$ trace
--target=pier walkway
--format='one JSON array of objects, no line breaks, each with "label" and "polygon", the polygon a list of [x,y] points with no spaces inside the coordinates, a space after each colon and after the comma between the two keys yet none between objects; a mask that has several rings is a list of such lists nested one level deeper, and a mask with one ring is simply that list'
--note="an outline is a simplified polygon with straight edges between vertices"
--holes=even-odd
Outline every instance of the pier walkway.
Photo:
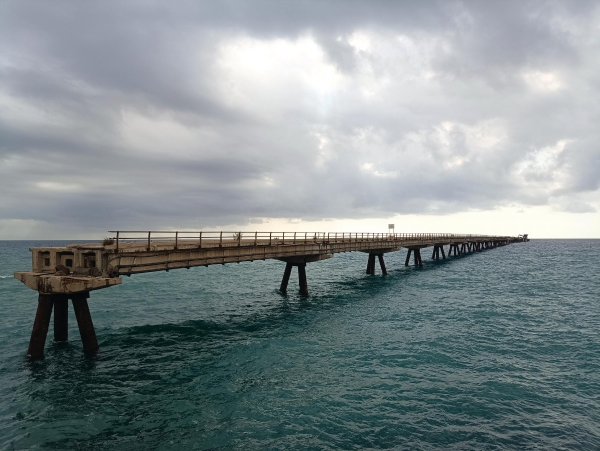
[{"label": "pier walkway", "polygon": [[94,352],[99,349],[87,301],[90,291],[121,284],[121,277],[142,273],[259,260],[276,259],[286,263],[280,289],[285,294],[293,267],[297,267],[300,293],[308,294],[306,264],[330,258],[336,253],[357,251],[367,253],[366,275],[374,275],[377,259],[383,275],[387,274],[383,254],[408,249],[405,265],[409,266],[411,255],[415,266],[423,267],[422,249],[431,247],[434,260],[498,247],[517,242],[528,241],[527,235],[515,237],[505,236],[411,233],[334,233],[312,232],[231,232],[113,231],[114,237],[106,239],[101,243],[75,244],[62,247],[48,247],[32,248],[32,271],[15,272],[14,277],[39,293],[37,311],[27,356],[33,359],[42,358],[51,315],[54,308],[54,341],[67,341],[67,322],[68,298],[72,301],[85,351]]}]

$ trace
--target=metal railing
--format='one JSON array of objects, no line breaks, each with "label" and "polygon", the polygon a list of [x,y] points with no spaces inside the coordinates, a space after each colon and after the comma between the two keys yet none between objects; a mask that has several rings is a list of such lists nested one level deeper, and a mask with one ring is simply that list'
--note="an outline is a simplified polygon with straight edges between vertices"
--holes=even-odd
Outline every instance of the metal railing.
[{"label": "metal railing", "polygon": [[453,240],[499,240],[508,239],[512,237],[468,234],[428,233],[394,233],[354,232],[280,232],[216,231],[108,231],[115,234],[113,239],[116,246],[115,251],[119,251],[119,243],[145,243],[148,251],[153,243],[173,243],[176,250],[180,244],[196,244],[199,249],[205,245],[223,247],[269,245],[291,245],[309,243],[370,242],[380,242],[387,241],[391,243],[418,242],[446,241]]}]

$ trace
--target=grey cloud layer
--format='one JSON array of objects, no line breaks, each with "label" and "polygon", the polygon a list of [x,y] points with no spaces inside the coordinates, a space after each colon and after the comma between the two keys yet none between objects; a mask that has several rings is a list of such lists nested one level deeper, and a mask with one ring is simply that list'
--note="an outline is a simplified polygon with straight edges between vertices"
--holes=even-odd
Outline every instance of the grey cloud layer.
[{"label": "grey cloud layer", "polygon": [[206,227],[263,217],[318,218],[380,217],[396,213],[432,212],[441,214],[472,209],[489,209],[510,204],[547,205],[569,212],[585,212],[596,208],[578,197],[598,192],[600,180],[598,62],[600,13],[594,2],[249,2],[180,2],[174,5],[127,2],[80,5],[76,3],[4,2],[0,12],[0,219],[32,219],[104,230],[116,227]]}]

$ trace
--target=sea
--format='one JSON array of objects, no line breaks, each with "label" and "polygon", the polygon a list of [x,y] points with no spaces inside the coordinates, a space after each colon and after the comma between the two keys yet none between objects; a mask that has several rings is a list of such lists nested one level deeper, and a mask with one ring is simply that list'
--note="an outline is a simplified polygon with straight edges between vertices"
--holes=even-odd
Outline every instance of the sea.
[{"label": "sea", "polygon": [[385,255],[388,274],[366,275],[367,255],[359,252],[335,255],[333,259],[307,264],[309,296],[299,295],[297,274],[293,272],[286,296],[278,292],[285,264],[274,260],[184,269],[124,277],[122,285],[90,293],[89,304],[101,350],[95,356],[85,356],[71,305],[69,312],[69,342],[54,343],[51,323],[43,361],[29,362],[25,357],[37,304],[37,294],[12,277],[15,271],[31,269],[30,247],[67,244],[59,241],[0,241],[0,450],[541,450],[600,450],[600,240],[535,240],[436,261],[431,260],[430,249],[423,251],[424,268],[404,267],[406,250]]}]

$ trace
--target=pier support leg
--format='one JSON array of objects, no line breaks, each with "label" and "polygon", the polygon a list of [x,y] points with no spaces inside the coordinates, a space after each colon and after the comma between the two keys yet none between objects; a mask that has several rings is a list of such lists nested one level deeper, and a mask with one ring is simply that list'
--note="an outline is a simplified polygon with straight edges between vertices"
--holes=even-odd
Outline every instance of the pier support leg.
[{"label": "pier support leg", "polygon": [[369,253],[368,256],[368,261],[366,273],[369,275],[374,275],[375,273],[375,254]]},{"label": "pier support leg", "polygon": [[445,247],[441,246],[440,247],[442,254],[443,259],[446,259],[445,250],[444,252],[444,248]]},{"label": "pier support leg", "polygon": [[415,266],[420,267],[424,266],[423,265],[421,256],[420,249],[415,249],[414,252],[414,258]]},{"label": "pier support leg", "polygon": [[305,272],[306,264],[304,263],[300,263],[302,264],[298,264],[298,272],[299,280],[300,294],[303,295],[308,295],[308,288],[307,284],[306,271]]},{"label": "pier support leg", "polygon": [[437,246],[434,245],[432,255],[432,257],[430,258],[435,259],[436,256]]},{"label": "pier support leg", "polygon": [[410,249],[408,249],[407,256],[405,262],[405,266],[409,266],[409,263],[411,255],[412,250]]},{"label": "pier support leg", "polygon": [[44,349],[54,302],[53,296],[43,294],[39,294],[38,305],[31,336],[29,346],[27,353],[27,357],[32,360],[44,359]]},{"label": "pier support leg", "polygon": [[89,297],[89,292],[83,292],[81,293],[76,293],[72,295],[72,302],[76,317],[83,345],[84,351],[87,353],[95,353],[99,348],[89,308],[87,300]]},{"label": "pier support leg", "polygon": [[292,263],[287,262],[289,263],[286,263],[286,269],[285,267],[283,278],[280,287],[280,291],[282,294],[286,294],[288,284],[292,269],[293,266]]},{"label": "pier support leg", "polygon": [[56,295],[54,301],[54,341],[59,342],[66,342],[68,339],[68,295]]},{"label": "pier support leg", "polygon": [[387,275],[387,272],[385,264],[383,257],[383,254],[378,254],[378,258],[381,270],[383,275]]}]

